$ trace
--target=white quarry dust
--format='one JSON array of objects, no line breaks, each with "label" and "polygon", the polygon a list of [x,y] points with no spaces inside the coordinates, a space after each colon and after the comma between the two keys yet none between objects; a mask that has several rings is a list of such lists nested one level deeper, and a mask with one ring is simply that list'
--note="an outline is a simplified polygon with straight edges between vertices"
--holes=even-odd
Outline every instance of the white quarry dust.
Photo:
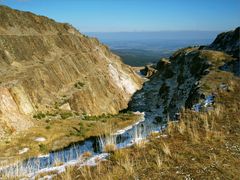
[{"label": "white quarry dust", "polygon": [[129,94],[134,94],[132,93],[136,92],[137,88],[135,85],[135,84],[130,77],[126,74],[117,70],[118,69],[113,66],[114,65],[109,64],[108,67],[110,74],[111,77],[117,86],[122,90],[128,93]]}]

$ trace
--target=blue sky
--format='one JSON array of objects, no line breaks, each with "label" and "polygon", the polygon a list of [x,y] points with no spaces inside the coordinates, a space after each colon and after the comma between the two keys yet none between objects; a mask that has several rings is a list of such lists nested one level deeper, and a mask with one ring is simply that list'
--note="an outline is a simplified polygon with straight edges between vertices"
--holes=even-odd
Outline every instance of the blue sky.
[{"label": "blue sky", "polygon": [[0,0],[0,4],[6,5],[16,9],[28,11],[47,16],[61,22],[68,22],[83,32],[106,32],[157,31],[180,31],[184,30],[199,31],[224,31],[232,29],[240,25],[240,0]]}]

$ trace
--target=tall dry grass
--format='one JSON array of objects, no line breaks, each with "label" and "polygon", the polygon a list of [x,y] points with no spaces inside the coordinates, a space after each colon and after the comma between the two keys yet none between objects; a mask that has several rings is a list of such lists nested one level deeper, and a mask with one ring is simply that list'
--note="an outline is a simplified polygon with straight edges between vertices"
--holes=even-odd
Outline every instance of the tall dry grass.
[{"label": "tall dry grass", "polygon": [[157,153],[155,160],[156,165],[159,170],[161,170],[163,165],[163,161],[160,155],[158,154]]},{"label": "tall dry grass", "polygon": [[164,154],[170,157],[172,157],[171,151],[169,145],[165,142],[161,142],[163,143],[160,143],[161,148]]},{"label": "tall dry grass", "polygon": [[121,163],[120,165],[123,167],[128,176],[130,176],[134,177],[135,173],[134,164],[133,159],[131,158],[127,155]]}]

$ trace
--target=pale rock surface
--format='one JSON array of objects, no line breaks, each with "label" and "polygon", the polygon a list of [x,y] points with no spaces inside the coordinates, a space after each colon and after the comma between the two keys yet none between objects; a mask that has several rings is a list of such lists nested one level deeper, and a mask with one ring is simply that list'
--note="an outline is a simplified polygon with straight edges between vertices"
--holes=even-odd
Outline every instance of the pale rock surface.
[{"label": "pale rock surface", "polygon": [[46,138],[42,137],[38,137],[34,140],[37,142],[42,142],[46,141]]}]

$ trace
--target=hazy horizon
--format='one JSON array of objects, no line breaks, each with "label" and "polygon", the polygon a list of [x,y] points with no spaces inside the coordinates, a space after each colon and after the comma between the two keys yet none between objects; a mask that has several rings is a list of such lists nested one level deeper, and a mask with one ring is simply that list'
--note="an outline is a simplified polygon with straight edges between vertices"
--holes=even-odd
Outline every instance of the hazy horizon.
[{"label": "hazy horizon", "polygon": [[161,58],[165,58],[169,57],[172,53],[178,49],[185,47],[197,45],[207,45],[213,42],[216,37],[219,33],[218,31],[161,31],[157,32],[90,32],[85,34],[91,37],[95,37],[99,39],[103,43],[109,46],[112,51],[122,57],[122,60],[127,64],[133,66],[143,66],[147,64],[155,63]]},{"label": "hazy horizon", "polygon": [[143,32],[83,32],[83,33],[92,37],[96,37],[101,39],[104,40],[122,40],[120,41],[127,40],[129,41],[134,40],[173,40],[182,39],[186,40],[193,39],[213,39],[222,31],[147,31]]}]

